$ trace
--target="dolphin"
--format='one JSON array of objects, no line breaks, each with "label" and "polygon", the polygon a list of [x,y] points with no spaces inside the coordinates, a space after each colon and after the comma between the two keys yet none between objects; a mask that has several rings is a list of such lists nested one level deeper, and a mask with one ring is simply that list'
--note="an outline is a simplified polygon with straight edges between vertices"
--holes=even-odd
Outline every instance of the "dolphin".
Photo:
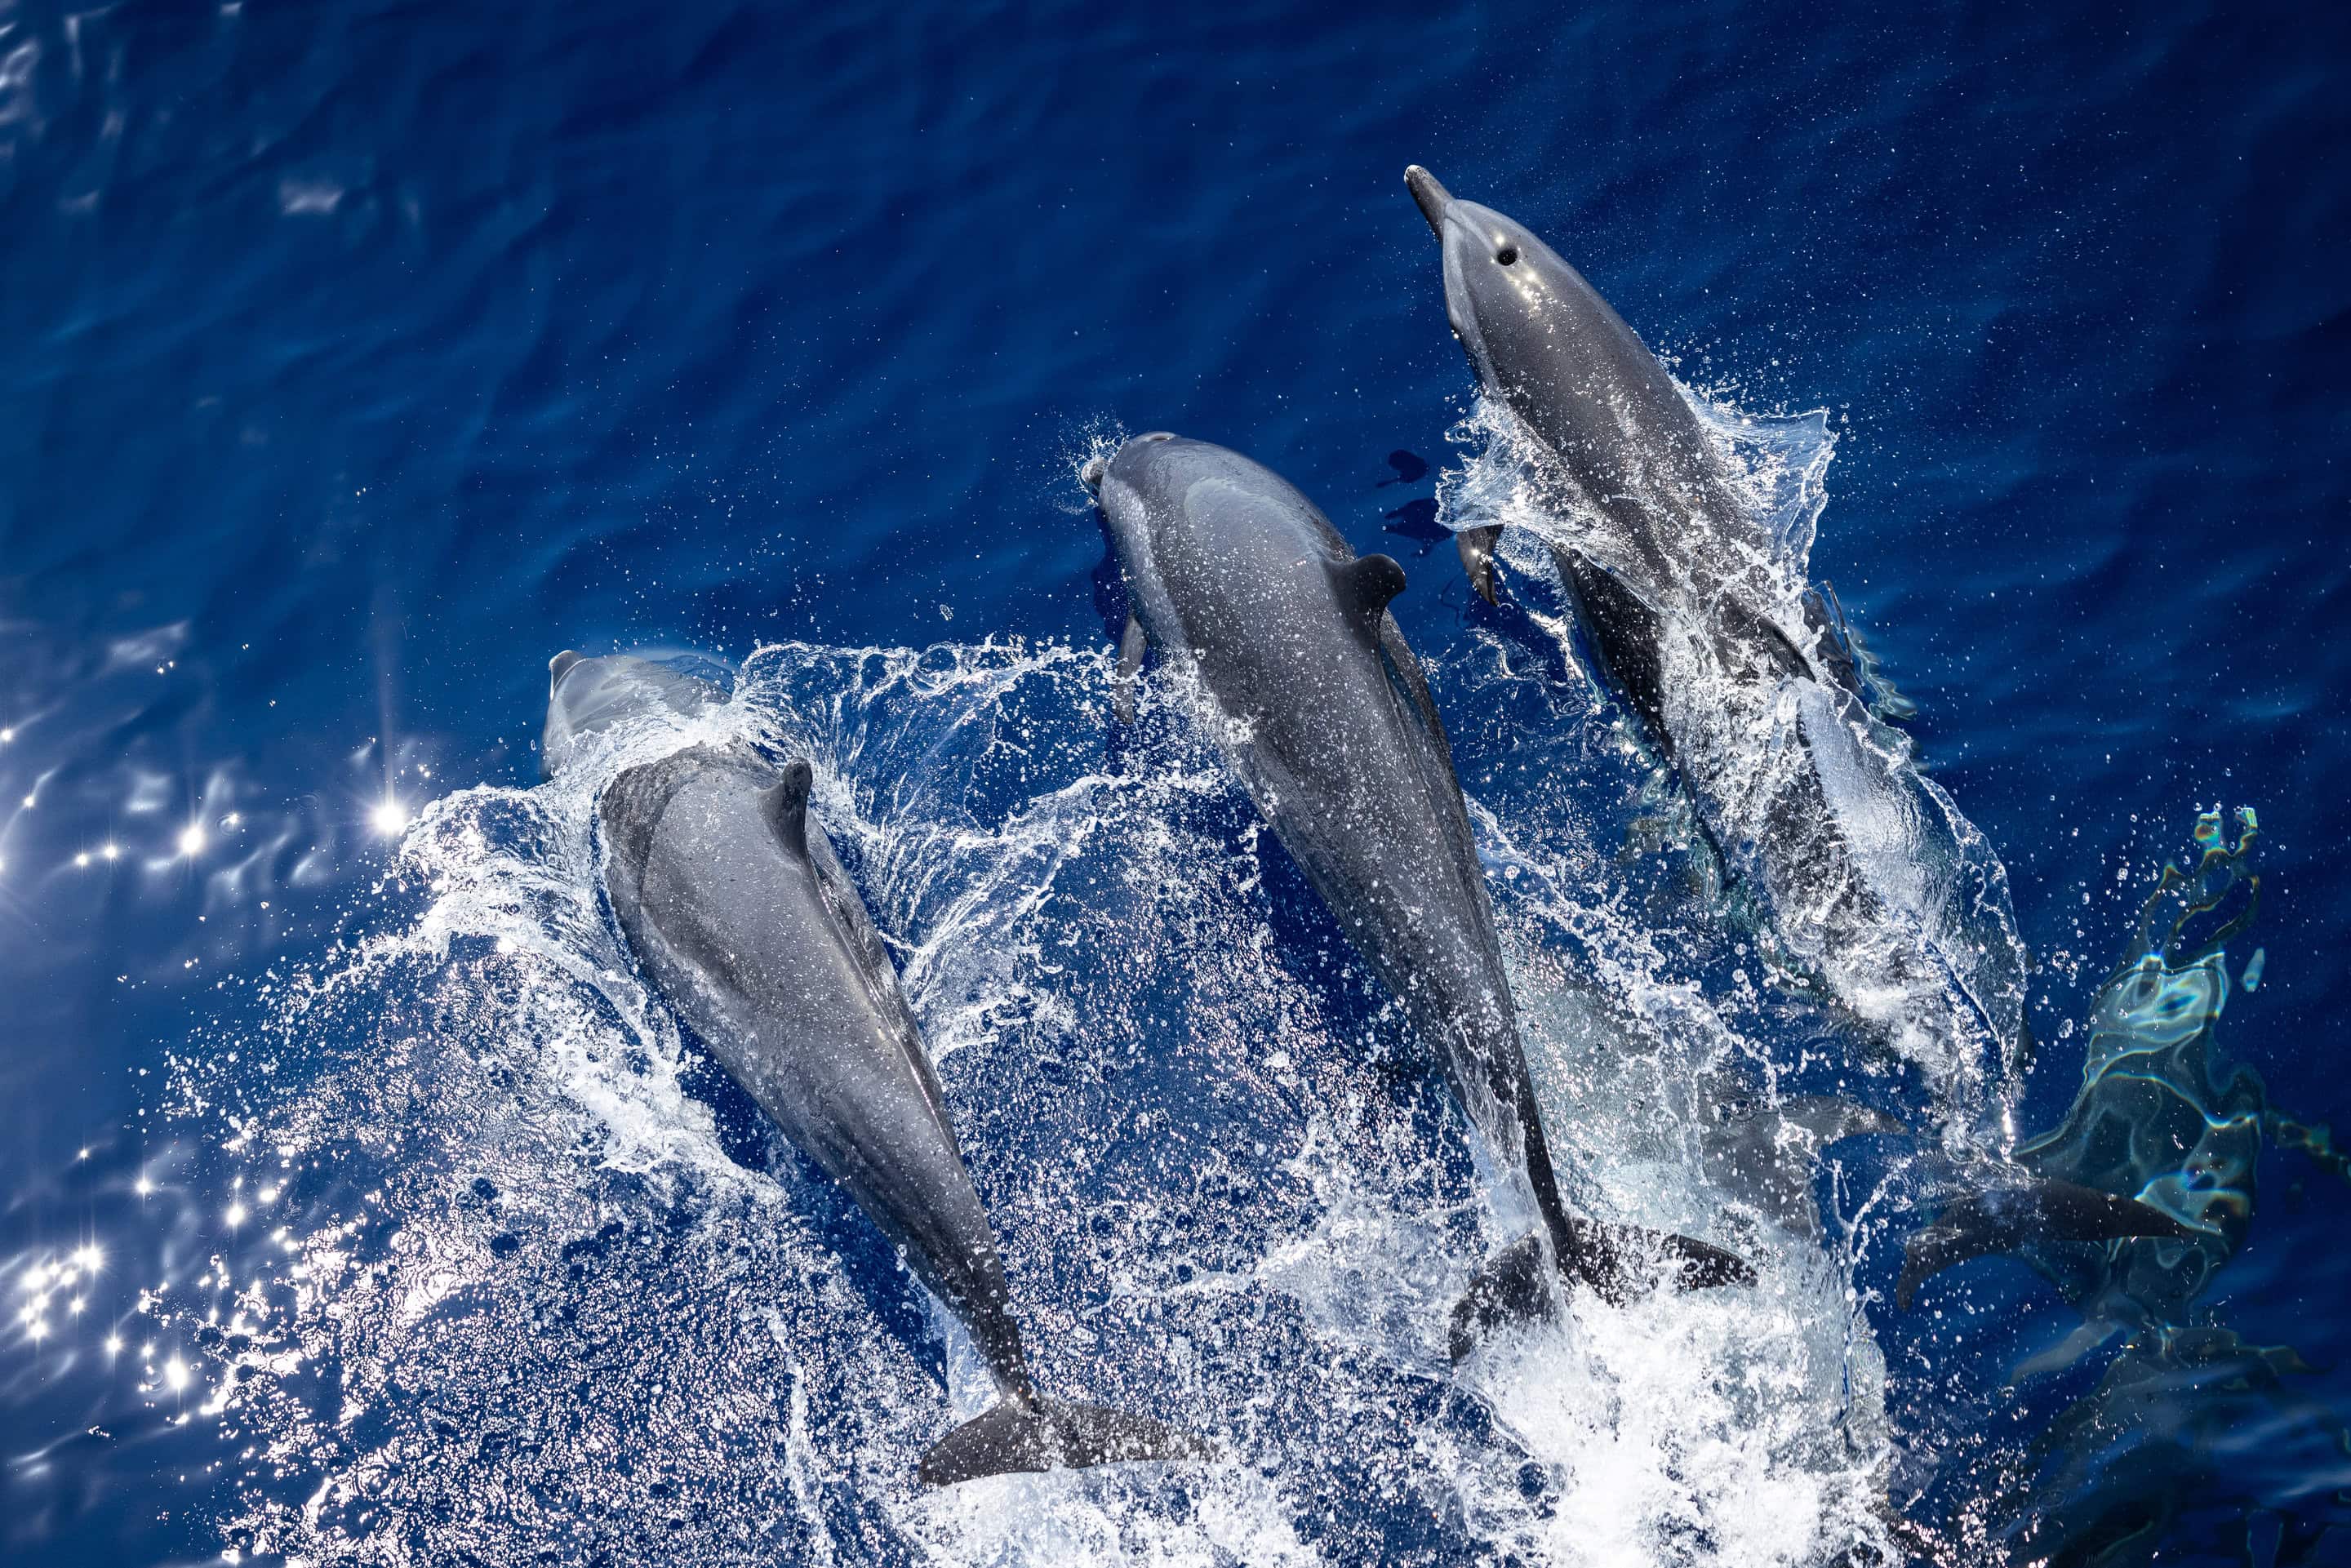
[{"label": "dolphin", "polygon": [[[746,747],[698,744],[622,771],[603,788],[598,806],[607,894],[623,935],[659,989],[720,1063],[799,1148],[843,1186],[968,1333],[995,1384],[995,1404],[942,1437],[921,1460],[921,1479],[937,1487],[987,1476],[1126,1460],[1208,1458],[1206,1441],[1138,1415],[1050,1398],[1036,1390],[1025,1361],[1004,1269],[950,1124],[943,1093],[879,933],[808,806],[813,770],[805,759],[773,768]],[[550,698],[542,751],[550,777],[576,760],[582,738],[633,718],[687,716],[719,699],[714,688],[648,661],[626,656],[588,659],[568,651],[550,662]]]},{"label": "dolphin", "polygon": [[[1908,742],[1869,711],[1858,664],[1820,596],[1775,557],[1775,544],[1665,367],[1584,278],[1520,223],[1452,194],[1416,164],[1405,183],[1441,245],[1447,315],[1489,400],[1507,409],[1540,449],[1577,526],[1546,540],[1596,661],[1690,792],[1715,848],[1753,873],[1771,907],[1782,956],[1821,996],[1917,1065],[1959,1115],[1995,1071],[2011,1073],[2025,1048],[2025,955],[2015,933],[2004,869],[1947,796],[1914,767]],[[1496,526],[1462,531],[1457,545],[1476,591],[1493,600]]]},{"label": "dolphin", "polygon": [[1906,1136],[1909,1131],[1902,1121],[1844,1096],[1790,1095],[1774,1099],[1731,1069],[1718,1069],[1698,1079],[1698,1134],[1705,1169],[1734,1197],[1787,1232],[1813,1240],[1821,1239],[1823,1228],[1813,1184],[1814,1164],[1829,1145],[1855,1136]]},{"label": "dolphin", "polygon": [[1452,1346],[1458,1360],[1483,1327],[1550,1311],[1549,1269],[1563,1268],[1610,1300],[1624,1300],[1663,1270],[1685,1287],[1752,1281],[1746,1262],[1706,1242],[1604,1226],[1581,1214],[1562,1197],[1537,1107],[1490,904],[1444,729],[1419,664],[1387,607],[1405,583],[1402,567],[1384,554],[1358,558],[1318,507],[1280,476],[1235,451],[1165,432],[1139,435],[1086,469],[1128,590],[1130,606],[1118,670],[1120,712],[1132,716],[1134,685],[1147,645],[1195,674],[1225,757],[1349,938],[1437,1053],[1450,1087],[1496,1167],[1522,1177],[1541,1219],[1539,1229],[1488,1262],[1454,1315]]},{"label": "dolphin", "polygon": [[2102,1243],[2128,1239],[2197,1239],[2200,1230],[2144,1202],[2058,1178],[2044,1177],[2016,1186],[1992,1186],[1962,1194],[1946,1205],[1934,1221],[1906,1240],[1903,1267],[1896,1286],[1896,1305],[1909,1311],[1920,1284],[1943,1270],[1977,1257],[2015,1250],[2035,1242]]}]

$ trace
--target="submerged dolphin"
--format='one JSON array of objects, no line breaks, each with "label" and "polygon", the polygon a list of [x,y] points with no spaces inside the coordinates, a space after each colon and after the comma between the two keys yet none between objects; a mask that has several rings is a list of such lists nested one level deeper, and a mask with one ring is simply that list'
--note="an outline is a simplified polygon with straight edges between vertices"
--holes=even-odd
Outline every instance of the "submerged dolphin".
[{"label": "submerged dolphin", "polygon": [[[1441,245],[1447,317],[1489,397],[1507,408],[1546,453],[1577,523],[1573,535],[1547,541],[1597,660],[1685,782],[1717,847],[1752,871],[1768,899],[1785,954],[1836,1002],[1919,1067],[1962,1116],[1994,1073],[2011,1069],[2023,1050],[2026,959],[2010,913],[2005,871],[1947,797],[1912,765],[1907,742],[1869,713],[1850,652],[1836,640],[1823,602],[1777,559],[1764,523],[1739,492],[1692,408],[1660,362],[1585,280],[1531,232],[1499,212],[1456,198],[1416,164],[1405,180]],[[1462,532],[1458,546],[1476,590],[1491,601],[1497,526]]]},{"label": "submerged dolphin", "polygon": [[[2064,1344],[2018,1369],[2022,1373],[2058,1366],[2119,1333],[2179,1330],[2199,1320],[2198,1299],[2249,1239],[2264,1145],[2297,1149],[2338,1176],[2351,1169],[2325,1125],[2307,1125],[2278,1111],[2255,1069],[2225,1060],[2217,1040],[2219,1022],[2234,992],[2226,950],[2252,926],[2259,912],[2261,878],[2251,868],[2260,828],[2253,810],[2241,807],[2232,845],[2220,810],[2199,814],[2192,870],[2168,862],[2143,904],[2120,961],[2089,1003],[2082,1088],[2060,1124],[2017,1147],[2016,1165],[2050,1184],[2073,1188],[2079,1210],[2129,1200],[2111,1223],[2133,1228],[2066,1231],[2035,1215],[1980,1226],[1974,1209],[1957,1204],[1909,1246],[1903,1277],[1907,1288],[1971,1257],[2011,1250],[2051,1279],[2085,1316],[2084,1328]],[[2258,956],[2247,971],[2258,982]]]},{"label": "submerged dolphin", "polygon": [[1908,1130],[1900,1120],[1843,1096],[1793,1095],[1775,1099],[1728,1067],[1704,1075],[1698,1082],[1698,1133],[1703,1163],[1711,1176],[1760,1216],[1796,1236],[1817,1241],[1823,1233],[1813,1184],[1815,1162],[1830,1145],[1855,1136],[1904,1136]]},{"label": "submerged dolphin", "polygon": [[1405,580],[1398,563],[1383,554],[1358,559],[1322,512],[1279,476],[1239,453],[1159,432],[1136,437],[1087,469],[1127,585],[1132,611],[1122,643],[1119,705],[1126,715],[1147,641],[1191,669],[1223,721],[1215,727],[1223,751],[1282,841],[1357,948],[1437,1052],[1470,1124],[1500,1169],[1524,1174],[1542,1228],[1489,1262],[1454,1318],[1454,1354],[1463,1354],[1477,1326],[1546,1310],[1543,1254],[1613,1300],[1627,1296],[1658,1258],[1687,1286],[1752,1280],[1745,1262],[1704,1242],[1606,1228],[1574,1211],[1562,1196],[1536,1104],[1491,911],[1447,738],[1418,664],[1386,607]]},{"label": "submerged dolphin", "polygon": [[[778,770],[742,747],[695,746],[623,771],[602,789],[598,815],[606,848],[605,884],[620,925],[656,986],[723,1066],[801,1150],[846,1187],[920,1278],[966,1328],[996,1384],[997,1404],[941,1438],[922,1459],[922,1479],[941,1486],[987,1475],[1127,1460],[1207,1457],[1205,1441],[1134,1414],[1050,1399],[1034,1389],[1024,1357],[1004,1270],[946,1115],[942,1092],[879,934],[808,806],[811,768],[797,759]],[[568,652],[552,661],[544,752],[551,777],[573,760],[581,737],[633,717],[686,715],[717,699],[713,689],[643,659],[585,659]]]}]

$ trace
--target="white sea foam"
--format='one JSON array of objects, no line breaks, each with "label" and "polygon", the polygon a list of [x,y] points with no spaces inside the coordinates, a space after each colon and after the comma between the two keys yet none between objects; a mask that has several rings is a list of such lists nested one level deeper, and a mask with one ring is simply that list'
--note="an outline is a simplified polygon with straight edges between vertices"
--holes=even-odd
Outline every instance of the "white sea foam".
[{"label": "white sea foam", "polygon": [[[1763,1269],[1762,1288],[1608,1306],[1580,1297],[1568,1322],[1495,1343],[1457,1376],[1443,1352],[1446,1318],[1476,1259],[1514,1233],[1474,1178],[1458,1120],[1408,1031],[1270,844],[1181,701],[1145,701],[1138,727],[1105,749],[1107,656],[1049,644],[844,651],[791,644],[756,653],[729,703],[688,722],[601,738],[555,783],[451,795],[410,827],[376,932],[298,978],[253,1031],[269,1076],[192,1053],[183,1103],[235,1101],[241,1147],[297,1147],[287,1200],[305,1214],[268,1321],[211,1353],[237,1370],[223,1398],[257,1452],[228,1543],[322,1560],[526,1562],[549,1541],[664,1562],[1353,1563],[1403,1539],[1435,1555],[1571,1563],[1808,1563],[1875,1531],[1886,1459],[1877,1368],[1840,1262],[1810,1242],[1752,1227],[1737,1238]],[[892,940],[1003,1246],[1041,1386],[1053,1394],[1134,1406],[1212,1433],[1227,1455],[1218,1464],[1004,1479],[925,1494],[913,1478],[922,1448],[985,1398],[956,1341],[846,1199],[730,1097],[640,979],[599,900],[592,798],[620,768],[695,739],[736,739],[816,762],[816,810]],[[1720,1212],[1686,1124],[1696,1068],[1745,1049],[1606,887],[1594,825],[1550,777],[1479,791],[1477,819],[1552,1123],[1581,1199],[1612,1218],[1718,1234]]]},{"label": "white sea foam", "polygon": [[2025,966],[1998,855],[1945,793],[1920,772],[1910,737],[1878,719],[1856,695],[1801,675],[1766,678],[1731,667],[1707,623],[1728,582],[1738,585],[1740,601],[1819,659],[1830,650],[1805,608],[1809,551],[1823,508],[1835,438],[1823,412],[1762,418],[1690,394],[1743,514],[1702,549],[1650,558],[1625,524],[1585,494],[1506,406],[1484,397],[1451,434],[1466,459],[1440,478],[1441,517],[1455,529],[1505,524],[1502,559],[1530,588],[1535,620],[1574,662],[1572,624],[1548,546],[1573,550],[1611,570],[1647,598],[1661,622],[1659,689],[1676,776],[1720,852],[1770,907],[1773,967],[1860,1024],[1861,1036],[1907,1063],[1939,1097],[1947,1138],[1960,1145],[2000,1125],[2022,1041]]}]

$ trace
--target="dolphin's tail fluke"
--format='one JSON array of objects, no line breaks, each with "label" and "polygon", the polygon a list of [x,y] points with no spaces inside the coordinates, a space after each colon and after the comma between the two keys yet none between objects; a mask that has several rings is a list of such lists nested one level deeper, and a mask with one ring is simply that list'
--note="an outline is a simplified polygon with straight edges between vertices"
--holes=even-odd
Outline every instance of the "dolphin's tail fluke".
[{"label": "dolphin's tail fluke", "polygon": [[919,1469],[923,1483],[938,1488],[994,1475],[1042,1472],[1116,1462],[1212,1458],[1217,1450],[1207,1439],[1145,1416],[1102,1406],[1057,1401],[1039,1396],[1024,1400],[1009,1396],[977,1417],[952,1429],[925,1453]]},{"label": "dolphin's tail fluke", "polygon": [[1489,1258],[1473,1275],[1470,1285],[1453,1310],[1450,1320],[1448,1351],[1454,1363],[1465,1359],[1488,1334],[1512,1324],[1546,1320],[1555,1312],[1557,1303],[1538,1236],[1531,1234]]},{"label": "dolphin's tail fluke", "polygon": [[[1690,1238],[1637,1228],[1573,1221],[1559,1266],[1564,1274],[1588,1283],[1609,1302],[1620,1304],[1660,1282],[1684,1290],[1755,1283],[1754,1268],[1734,1253]],[[1559,1304],[1539,1236],[1531,1235],[1493,1255],[1479,1269],[1451,1314],[1448,1350],[1456,1363],[1465,1358],[1487,1334],[1510,1324],[1548,1319]]]},{"label": "dolphin's tail fluke", "polygon": [[2019,1186],[2004,1186],[1967,1193],[1946,1205],[1934,1221],[1907,1240],[1903,1266],[1896,1286],[1896,1306],[1907,1312],[1923,1281],[1963,1261],[2038,1241],[2089,1243],[2139,1237],[2185,1239],[2200,1233],[2175,1217],[2141,1202],[2064,1180],[2047,1179]]},{"label": "dolphin's tail fluke", "polygon": [[1604,1299],[1619,1305],[1661,1283],[1683,1291],[1756,1283],[1753,1266],[1733,1252],[1691,1238],[1630,1226],[1614,1226],[1572,1219],[1562,1269],[1589,1283]]}]

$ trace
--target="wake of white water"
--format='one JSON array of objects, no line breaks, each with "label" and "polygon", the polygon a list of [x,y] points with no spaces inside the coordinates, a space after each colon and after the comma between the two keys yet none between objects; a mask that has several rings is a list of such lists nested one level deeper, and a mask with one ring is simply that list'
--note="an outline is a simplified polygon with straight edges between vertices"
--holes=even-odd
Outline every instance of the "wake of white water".
[{"label": "wake of white water", "polygon": [[[1706,628],[1719,582],[1735,581],[1754,596],[1751,606],[1820,659],[1832,634],[1808,631],[1806,572],[1836,441],[1824,412],[1757,417],[1686,392],[1766,548],[1727,536],[1671,568],[1685,575],[1646,587],[1664,624],[1662,688],[1677,779],[1731,871],[1764,893],[1777,977],[1792,992],[1829,1003],[1917,1073],[1941,1102],[1947,1138],[1962,1149],[1985,1134],[2003,1148],[2014,1141],[2009,1109],[2021,1061],[2026,965],[1998,853],[1920,768],[1911,737],[1880,720],[1859,694],[1804,678],[1766,678],[1726,665],[1724,647]],[[1573,618],[1548,546],[1573,549],[1644,585],[1651,574],[1618,523],[1591,500],[1507,407],[1484,396],[1451,434],[1465,460],[1439,478],[1440,517],[1455,530],[1505,524],[1501,559],[1535,590],[1535,619],[1573,663]]]},{"label": "wake of white water", "polygon": [[[762,648],[741,671],[733,701],[681,727],[613,737],[552,784],[450,795],[411,828],[369,935],[273,990],[256,1017],[211,1025],[182,1056],[174,1098],[189,1120],[223,1128],[228,1175],[271,1183],[279,1228],[216,1260],[236,1312],[215,1324],[159,1301],[155,1316],[193,1333],[243,1501],[222,1527],[229,1549],[324,1562],[1291,1563],[1814,1563],[1883,1535],[1883,1371],[1852,1292],[1850,1259],[1746,1217],[1730,1217],[1761,1287],[1601,1305],[1445,1364],[1446,1316],[1481,1252],[1513,1237],[1490,1211],[1428,1061],[1177,704],[1148,702],[1134,732],[1105,738],[1107,658],[1066,648],[991,644],[914,651]],[[1219,1462],[1003,1479],[925,1493],[914,1465],[969,1396],[953,1333],[841,1191],[786,1146],[646,992],[600,900],[591,802],[617,770],[692,739],[726,737],[816,762],[816,809],[893,944],[1006,1260],[1040,1383],[1050,1393],[1125,1405],[1215,1434]],[[1600,878],[1607,850],[1555,765],[1513,775],[1506,754],[1464,736],[1485,851],[1551,1124],[1582,1200],[1607,1215],[1734,1239],[1691,1133],[1690,1075],[1750,1045],[1713,1014]],[[1439,669],[1439,702],[1452,678],[1550,704],[1547,682],[1499,674],[1482,645]]]}]

